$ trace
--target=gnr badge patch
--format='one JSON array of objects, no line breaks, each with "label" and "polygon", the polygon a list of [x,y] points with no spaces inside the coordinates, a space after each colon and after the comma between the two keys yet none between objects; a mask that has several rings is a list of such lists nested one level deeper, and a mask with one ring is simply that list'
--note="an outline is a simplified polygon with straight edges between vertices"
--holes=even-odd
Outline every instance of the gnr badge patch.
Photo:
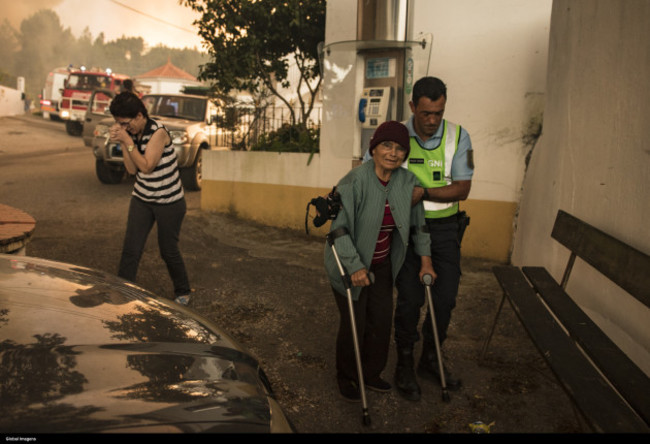
[{"label": "gnr badge patch", "polygon": [[474,169],[473,150],[468,150],[467,153],[467,167],[473,170]]}]

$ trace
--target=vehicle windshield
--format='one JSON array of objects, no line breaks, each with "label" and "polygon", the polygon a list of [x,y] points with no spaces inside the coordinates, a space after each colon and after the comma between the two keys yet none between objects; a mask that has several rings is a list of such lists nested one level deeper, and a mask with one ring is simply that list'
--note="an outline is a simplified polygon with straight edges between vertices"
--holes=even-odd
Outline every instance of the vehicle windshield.
[{"label": "vehicle windshield", "polygon": [[150,116],[171,117],[196,121],[203,121],[205,118],[205,113],[207,101],[203,99],[194,97],[187,97],[171,95],[148,95],[142,99]]},{"label": "vehicle windshield", "polygon": [[101,88],[109,88],[111,84],[111,78],[105,75],[89,74],[71,74],[68,79],[67,88],[71,89],[88,91]]}]

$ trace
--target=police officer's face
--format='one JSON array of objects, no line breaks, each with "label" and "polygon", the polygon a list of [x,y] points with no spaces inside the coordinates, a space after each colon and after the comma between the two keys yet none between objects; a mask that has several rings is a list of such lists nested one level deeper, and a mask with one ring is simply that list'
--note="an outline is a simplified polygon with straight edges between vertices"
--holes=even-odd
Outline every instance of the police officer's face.
[{"label": "police officer's face", "polygon": [[418,101],[417,106],[411,101],[409,104],[414,117],[414,128],[416,132],[421,139],[426,140],[433,136],[441,125],[445,109],[446,101],[446,97],[442,96],[437,100],[433,101],[426,97],[421,97]]}]

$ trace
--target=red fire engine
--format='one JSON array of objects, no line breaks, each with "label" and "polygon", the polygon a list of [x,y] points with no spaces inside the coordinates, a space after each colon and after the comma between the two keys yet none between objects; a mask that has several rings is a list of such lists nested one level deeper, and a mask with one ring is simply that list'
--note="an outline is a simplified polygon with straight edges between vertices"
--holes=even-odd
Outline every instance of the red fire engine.
[{"label": "red fire engine", "polygon": [[77,69],[71,69],[65,84],[62,96],[60,108],[60,118],[65,121],[67,133],[74,136],[81,136],[83,128],[83,123],[88,104],[92,91],[99,89],[106,89],[119,92],[123,81],[127,79],[127,75],[113,73],[110,69],[102,70],[94,68],[88,69],[82,67]]}]

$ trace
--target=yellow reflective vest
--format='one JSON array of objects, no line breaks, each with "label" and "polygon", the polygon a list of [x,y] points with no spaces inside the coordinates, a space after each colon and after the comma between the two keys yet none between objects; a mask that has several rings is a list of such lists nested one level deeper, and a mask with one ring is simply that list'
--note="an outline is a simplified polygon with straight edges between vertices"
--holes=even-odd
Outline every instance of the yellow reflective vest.
[{"label": "yellow reflective vest", "polygon": [[[409,157],[405,166],[416,175],[423,187],[428,188],[434,188],[448,185],[452,183],[451,170],[453,157],[457,150],[460,137],[460,126],[444,120],[443,125],[443,134],[440,145],[432,150],[422,148],[415,137],[410,137],[410,150]],[[458,213],[459,202],[440,203],[428,201],[424,201],[425,217],[429,219],[447,217]]]}]

